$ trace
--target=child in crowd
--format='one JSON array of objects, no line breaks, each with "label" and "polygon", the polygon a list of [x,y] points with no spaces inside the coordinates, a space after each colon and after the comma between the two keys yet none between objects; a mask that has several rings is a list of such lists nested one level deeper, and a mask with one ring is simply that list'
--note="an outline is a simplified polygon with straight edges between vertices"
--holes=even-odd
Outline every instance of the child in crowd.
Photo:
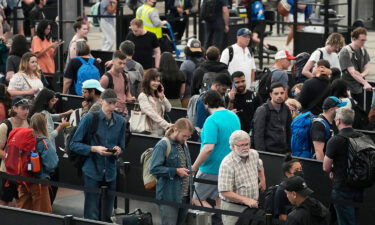
[{"label": "child in crowd", "polygon": [[[49,179],[54,170],[57,166],[58,162],[58,157],[56,153],[55,147],[53,146],[48,138],[47,124],[47,120],[45,115],[41,113],[35,113],[31,118],[31,122],[30,127],[32,130],[33,135],[37,140],[35,148],[36,151],[39,155],[41,168],[40,172],[36,174],[36,177],[42,179]],[[52,211],[52,207],[49,194],[49,190],[50,186],[46,185],[29,183],[30,184],[21,184],[18,190],[19,199],[17,203],[17,207],[25,209],[33,210],[42,212],[51,213]]]}]

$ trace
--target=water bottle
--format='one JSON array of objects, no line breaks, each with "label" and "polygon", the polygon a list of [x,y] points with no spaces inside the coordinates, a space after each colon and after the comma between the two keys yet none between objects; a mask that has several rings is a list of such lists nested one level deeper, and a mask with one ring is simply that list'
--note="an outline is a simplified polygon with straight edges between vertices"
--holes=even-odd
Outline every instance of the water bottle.
[{"label": "water bottle", "polygon": [[39,173],[41,169],[40,166],[40,158],[38,153],[34,152],[31,155],[30,162],[31,160],[32,168],[32,172],[37,173]]}]

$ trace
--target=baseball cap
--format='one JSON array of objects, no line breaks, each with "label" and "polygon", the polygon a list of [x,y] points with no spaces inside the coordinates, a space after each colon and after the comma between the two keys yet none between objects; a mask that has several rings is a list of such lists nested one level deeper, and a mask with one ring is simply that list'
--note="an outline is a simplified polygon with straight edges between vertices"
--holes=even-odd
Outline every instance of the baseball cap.
[{"label": "baseball cap", "polygon": [[30,106],[31,104],[29,100],[20,96],[16,96],[12,101],[12,106]]},{"label": "baseball cap", "polygon": [[108,102],[116,102],[117,100],[117,96],[116,92],[112,89],[106,89],[101,95],[101,99],[102,99]]},{"label": "baseball cap", "polygon": [[334,96],[330,96],[326,98],[323,103],[323,107],[322,105],[323,110],[325,110],[335,107],[342,107],[347,105],[347,102],[343,102],[343,101]]},{"label": "baseball cap", "polygon": [[202,52],[201,43],[198,39],[192,38],[188,41],[187,46],[190,50],[190,51],[195,52]]},{"label": "baseball cap", "polygon": [[286,58],[290,60],[294,60],[297,58],[295,57],[288,52],[290,51],[284,50],[280,50],[282,51],[278,51],[275,55],[275,60],[282,59]]},{"label": "baseball cap", "polygon": [[237,36],[240,36],[251,35],[251,31],[247,28],[240,28],[237,32]]},{"label": "baseball cap", "polygon": [[91,79],[84,81],[82,84],[82,88],[87,89],[96,89],[101,92],[103,92],[105,89],[101,87],[100,82],[98,80],[92,79]]},{"label": "baseball cap", "polygon": [[312,194],[313,192],[306,184],[303,178],[299,176],[294,176],[287,179],[284,184],[285,186],[285,190],[289,191],[290,192],[296,192],[301,195],[304,196],[308,196]]}]

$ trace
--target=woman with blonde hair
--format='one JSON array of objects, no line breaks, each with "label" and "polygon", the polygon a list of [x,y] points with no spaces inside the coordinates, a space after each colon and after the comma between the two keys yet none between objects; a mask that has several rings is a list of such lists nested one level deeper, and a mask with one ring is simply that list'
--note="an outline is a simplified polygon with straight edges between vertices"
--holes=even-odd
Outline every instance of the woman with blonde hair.
[{"label": "woman with blonde hair", "polygon": [[23,96],[29,99],[33,99],[39,92],[43,88],[43,84],[41,80],[41,76],[38,70],[39,70],[38,63],[36,55],[30,52],[27,52],[22,56],[20,64],[19,71],[15,74],[13,76],[10,80],[8,88],[8,91],[12,97],[17,96]]},{"label": "woman with blonde hair", "polygon": [[[150,167],[150,173],[157,177],[156,190],[156,199],[189,204],[193,193],[192,184],[193,186],[192,176],[190,176],[191,166],[191,160],[188,147],[186,142],[192,134],[194,128],[190,121],[185,118],[180,118],[166,131],[166,137],[159,141],[154,148],[152,155]],[[159,208],[162,225],[168,225],[173,224],[180,225],[185,224],[187,209],[178,208],[166,205],[160,205]],[[166,158],[166,152],[169,147],[169,153]]]},{"label": "woman with blonde hair", "polygon": [[[50,179],[50,176],[54,171],[57,166],[58,162],[58,157],[54,145],[49,141],[48,137],[47,124],[47,120],[44,114],[40,113],[35,113],[31,118],[30,129],[31,127],[33,135],[36,139],[36,144],[35,149],[39,156],[40,162],[40,172],[36,174],[38,179]],[[50,185],[35,184],[31,183],[25,185],[23,184],[19,186],[18,191],[19,200],[17,202],[17,207],[24,209],[32,210],[37,211],[48,213],[52,213],[52,207],[49,192]]]},{"label": "woman with blonde hair", "polygon": [[301,103],[296,100],[297,99],[288,98],[285,103],[288,107],[292,115],[292,119],[293,119],[299,115],[300,113],[301,107],[302,109]]}]

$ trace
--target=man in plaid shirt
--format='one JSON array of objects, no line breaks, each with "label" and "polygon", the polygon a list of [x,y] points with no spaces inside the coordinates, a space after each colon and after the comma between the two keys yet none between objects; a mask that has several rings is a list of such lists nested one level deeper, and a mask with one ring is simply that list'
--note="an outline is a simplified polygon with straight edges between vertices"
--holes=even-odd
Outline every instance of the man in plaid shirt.
[{"label": "man in plaid shirt", "polygon": [[[250,136],[245,132],[241,130],[233,132],[229,140],[232,151],[224,158],[220,166],[218,180],[218,190],[220,194],[221,200],[222,198],[221,209],[241,212],[248,207],[254,208],[258,208],[258,204],[259,190],[263,192],[266,188],[266,184],[264,170],[262,161],[259,157],[258,151],[250,148]],[[223,225],[234,225],[237,221],[239,217],[222,215]]]}]

